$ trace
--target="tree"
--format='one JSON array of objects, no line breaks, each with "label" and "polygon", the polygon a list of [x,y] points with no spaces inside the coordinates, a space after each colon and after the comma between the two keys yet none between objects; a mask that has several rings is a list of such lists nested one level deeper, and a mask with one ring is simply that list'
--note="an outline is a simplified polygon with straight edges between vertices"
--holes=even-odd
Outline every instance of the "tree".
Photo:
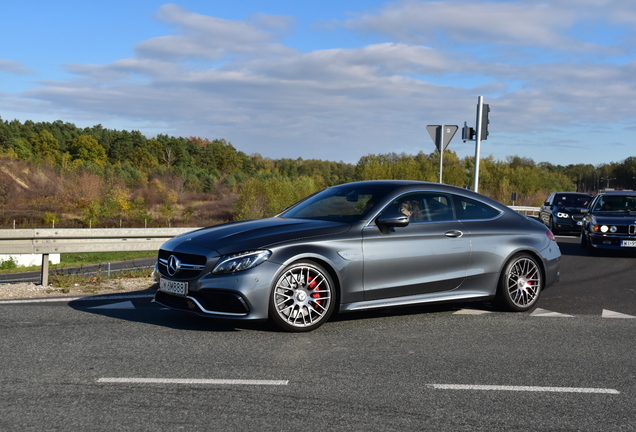
[{"label": "tree", "polygon": [[33,144],[34,154],[44,159],[49,159],[54,160],[60,155],[59,150],[59,146],[58,141],[51,132],[45,130],[38,133],[31,134],[31,141]]},{"label": "tree", "polygon": [[107,161],[107,155],[105,150],[93,137],[86,135],[81,135],[73,141],[70,150],[71,154],[76,161],[80,161],[92,163],[103,167]]}]

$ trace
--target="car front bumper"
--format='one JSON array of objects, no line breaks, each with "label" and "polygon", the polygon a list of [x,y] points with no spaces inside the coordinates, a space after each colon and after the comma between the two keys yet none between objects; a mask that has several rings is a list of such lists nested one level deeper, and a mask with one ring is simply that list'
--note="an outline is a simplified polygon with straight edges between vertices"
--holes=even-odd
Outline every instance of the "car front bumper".
[{"label": "car front bumper", "polygon": [[268,318],[271,283],[280,269],[280,265],[270,262],[266,262],[256,267],[246,271],[229,274],[217,275],[208,274],[198,279],[187,281],[188,285],[187,291],[184,295],[167,292],[160,289],[156,293],[153,301],[171,309],[194,313],[206,317],[237,320],[263,320]]}]

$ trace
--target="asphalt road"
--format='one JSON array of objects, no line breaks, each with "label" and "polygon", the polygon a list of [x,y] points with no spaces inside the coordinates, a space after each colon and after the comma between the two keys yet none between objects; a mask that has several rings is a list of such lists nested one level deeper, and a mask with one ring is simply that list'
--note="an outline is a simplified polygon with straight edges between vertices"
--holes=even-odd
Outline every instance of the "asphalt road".
[{"label": "asphalt road", "polygon": [[633,343],[636,330],[635,257],[589,257],[579,251],[574,238],[559,238],[564,256],[560,283],[545,291],[535,312],[520,314],[496,312],[483,303],[413,308],[341,315],[310,334],[290,334],[273,331],[267,324],[232,325],[166,310],[152,304],[148,293],[59,302],[0,303],[0,331],[2,338],[0,381],[0,430],[176,431],[180,430],[263,431],[351,430],[356,431],[457,430],[558,430],[563,431],[636,430],[636,350]]}]

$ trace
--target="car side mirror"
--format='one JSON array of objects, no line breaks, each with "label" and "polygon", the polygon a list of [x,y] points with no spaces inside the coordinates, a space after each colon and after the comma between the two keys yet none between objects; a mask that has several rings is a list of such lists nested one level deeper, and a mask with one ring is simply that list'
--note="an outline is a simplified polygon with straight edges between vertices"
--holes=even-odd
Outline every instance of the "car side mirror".
[{"label": "car side mirror", "polygon": [[395,211],[386,211],[381,214],[376,220],[376,224],[381,228],[383,227],[387,228],[398,227],[404,227],[409,225],[409,217],[401,212]]}]

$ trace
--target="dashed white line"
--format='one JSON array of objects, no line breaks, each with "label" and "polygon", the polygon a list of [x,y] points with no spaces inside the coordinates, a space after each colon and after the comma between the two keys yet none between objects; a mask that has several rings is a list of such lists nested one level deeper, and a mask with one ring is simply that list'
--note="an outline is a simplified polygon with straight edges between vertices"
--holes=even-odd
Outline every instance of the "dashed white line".
[{"label": "dashed white line", "polygon": [[121,310],[123,309],[127,310],[134,309],[136,308],[134,304],[130,301],[126,301],[124,302],[110,303],[103,305],[91,307],[87,308],[90,309],[117,309]]},{"label": "dashed white line", "polygon": [[636,316],[624,314],[622,313],[603,309],[602,313],[602,317],[605,318],[615,318],[628,319],[632,319],[636,318]]},{"label": "dashed white line", "polygon": [[493,312],[486,310],[474,309],[464,308],[466,309],[461,309],[453,313],[455,315],[480,315],[492,313]]},{"label": "dashed white line", "polygon": [[427,385],[435,389],[448,390],[471,390],[494,391],[506,391],[529,392],[548,392],[571,393],[583,393],[606,394],[620,394],[619,390],[602,388],[589,388],[567,387],[552,387],[530,386],[513,386],[491,385],[472,385],[450,384],[429,384]]},{"label": "dashed white line", "polygon": [[571,315],[565,314],[551,311],[539,308],[535,309],[530,315],[530,316],[539,317],[574,317]]},{"label": "dashed white line", "polygon": [[262,385],[279,386],[288,385],[289,381],[287,380],[255,380],[233,379],[186,379],[164,378],[101,378],[97,379],[97,383],[127,384],[183,384],[190,385],[194,384],[199,385]]}]

